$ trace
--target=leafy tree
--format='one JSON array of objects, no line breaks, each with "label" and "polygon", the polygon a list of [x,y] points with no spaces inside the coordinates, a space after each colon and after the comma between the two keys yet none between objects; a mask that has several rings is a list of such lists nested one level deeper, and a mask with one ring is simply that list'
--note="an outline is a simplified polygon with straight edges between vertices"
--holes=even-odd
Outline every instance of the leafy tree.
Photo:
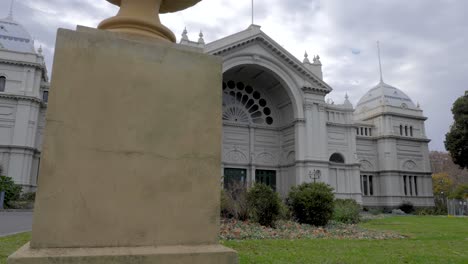
[{"label": "leafy tree", "polygon": [[447,173],[450,179],[452,179],[455,186],[461,184],[468,184],[468,169],[460,169],[459,165],[454,164],[450,155],[448,152],[431,151],[429,157],[430,157],[431,167],[433,174],[443,173]]},{"label": "leafy tree", "polygon": [[450,153],[454,163],[458,165],[462,168],[468,168],[468,91],[466,91],[464,96],[457,99],[454,103],[452,108],[452,112],[454,119],[454,123],[451,127],[449,132],[446,134],[445,147]]},{"label": "leafy tree", "polygon": [[460,199],[458,200],[468,199],[468,184],[464,184],[462,185],[458,185],[454,191],[453,191],[449,197],[449,198],[454,199]]},{"label": "leafy tree", "polygon": [[434,195],[441,195],[443,194],[444,196],[449,195],[453,187],[453,182],[452,180],[447,173],[436,173],[438,174],[433,174],[432,178],[433,184],[433,191]]}]

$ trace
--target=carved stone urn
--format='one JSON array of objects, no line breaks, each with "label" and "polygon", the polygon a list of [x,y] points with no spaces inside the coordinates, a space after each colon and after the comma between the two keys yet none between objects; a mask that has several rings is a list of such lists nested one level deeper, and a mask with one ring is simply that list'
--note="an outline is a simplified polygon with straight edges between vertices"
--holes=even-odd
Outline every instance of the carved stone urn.
[{"label": "carved stone urn", "polygon": [[123,33],[132,34],[156,38],[163,41],[176,42],[176,37],[168,28],[161,24],[159,17],[160,13],[178,12],[194,5],[202,0],[106,0],[115,5],[120,6],[120,10],[117,15],[101,22],[98,27],[100,29]]}]

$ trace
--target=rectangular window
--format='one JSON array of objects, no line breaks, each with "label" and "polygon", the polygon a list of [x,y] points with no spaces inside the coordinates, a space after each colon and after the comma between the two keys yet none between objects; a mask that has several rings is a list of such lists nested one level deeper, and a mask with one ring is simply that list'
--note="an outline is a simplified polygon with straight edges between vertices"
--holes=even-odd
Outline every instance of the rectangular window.
[{"label": "rectangular window", "polygon": [[403,127],[404,126],[400,125],[400,135],[403,135]]},{"label": "rectangular window", "polygon": [[365,128],[365,135],[368,136],[368,128]]},{"label": "rectangular window", "polygon": [[404,195],[407,196],[408,195],[407,188],[407,176],[403,176],[404,188]]},{"label": "rectangular window", "polygon": [[43,101],[47,103],[48,101],[49,92],[48,91],[44,91],[43,94]]},{"label": "rectangular window", "polygon": [[368,195],[368,188],[367,175],[363,175],[363,192],[364,190],[363,194],[365,195]]},{"label": "rectangular window", "polygon": [[372,130],[373,129],[369,128],[369,136],[372,136]]},{"label": "rectangular window", "polygon": [[407,177],[409,178],[409,184],[410,196],[413,196],[412,181],[412,176]]},{"label": "rectangular window", "polygon": [[245,186],[247,177],[247,170],[245,169],[229,168],[225,168],[224,171],[224,188],[227,189],[238,188],[241,186]]},{"label": "rectangular window", "polygon": [[418,192],[417,181],[417,177],[416,176],[412,177],[414,178],[414,183],[415,191],[415,195],[418,196]]},{"label": "rectangular window", "polygon": [[359,134],[359,128],[356,128],[356,132],[358,136]]},{"label": "rectangular window", "polygon": [[410,126],[410,136],[413,137],[413,128],[414,127]]},{"label": "rectangular window", "polygon": [[363,135],[364,135],[362,126],[360,129],[360,134]]},{"label": "rectangular window", "polygon": [[6,77],[2,76],[0,76],[0,92],[4,92],[5,91],[6,81]]},{"label": "rectangular window", "polygon": [[374,194],[373,185],[373,176],[369,176],[369,195],[373,195]]},{"label": "rectangular window", "polygon": [[256,170],[256,172],[255,181],[258,183],[262,183],[266,185],[271,187],[272,189],[276,191],[276,171],[270,170]]}]

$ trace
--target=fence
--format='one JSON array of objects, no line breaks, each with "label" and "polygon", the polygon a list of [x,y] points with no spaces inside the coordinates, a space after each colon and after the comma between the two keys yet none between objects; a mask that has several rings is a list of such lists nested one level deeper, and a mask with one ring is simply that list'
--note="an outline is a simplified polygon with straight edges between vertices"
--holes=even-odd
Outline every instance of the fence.
[{"label": "fence", "polygon": [[452,199],[448,199],[447,201],[447,205],[448,215],[459,216],[464,216],[468,215],[468,199],[462,200]]}]

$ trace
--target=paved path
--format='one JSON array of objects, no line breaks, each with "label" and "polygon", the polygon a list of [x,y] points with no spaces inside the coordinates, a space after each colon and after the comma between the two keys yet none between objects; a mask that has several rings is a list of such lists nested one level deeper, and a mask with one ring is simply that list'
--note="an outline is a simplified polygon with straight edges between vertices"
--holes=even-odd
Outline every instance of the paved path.
[{"label": "paved path", "polygon": [[22,232],[31,231],[32,227],[32,218],[33,212],[0,212],[0,237],[13,234]]}]

